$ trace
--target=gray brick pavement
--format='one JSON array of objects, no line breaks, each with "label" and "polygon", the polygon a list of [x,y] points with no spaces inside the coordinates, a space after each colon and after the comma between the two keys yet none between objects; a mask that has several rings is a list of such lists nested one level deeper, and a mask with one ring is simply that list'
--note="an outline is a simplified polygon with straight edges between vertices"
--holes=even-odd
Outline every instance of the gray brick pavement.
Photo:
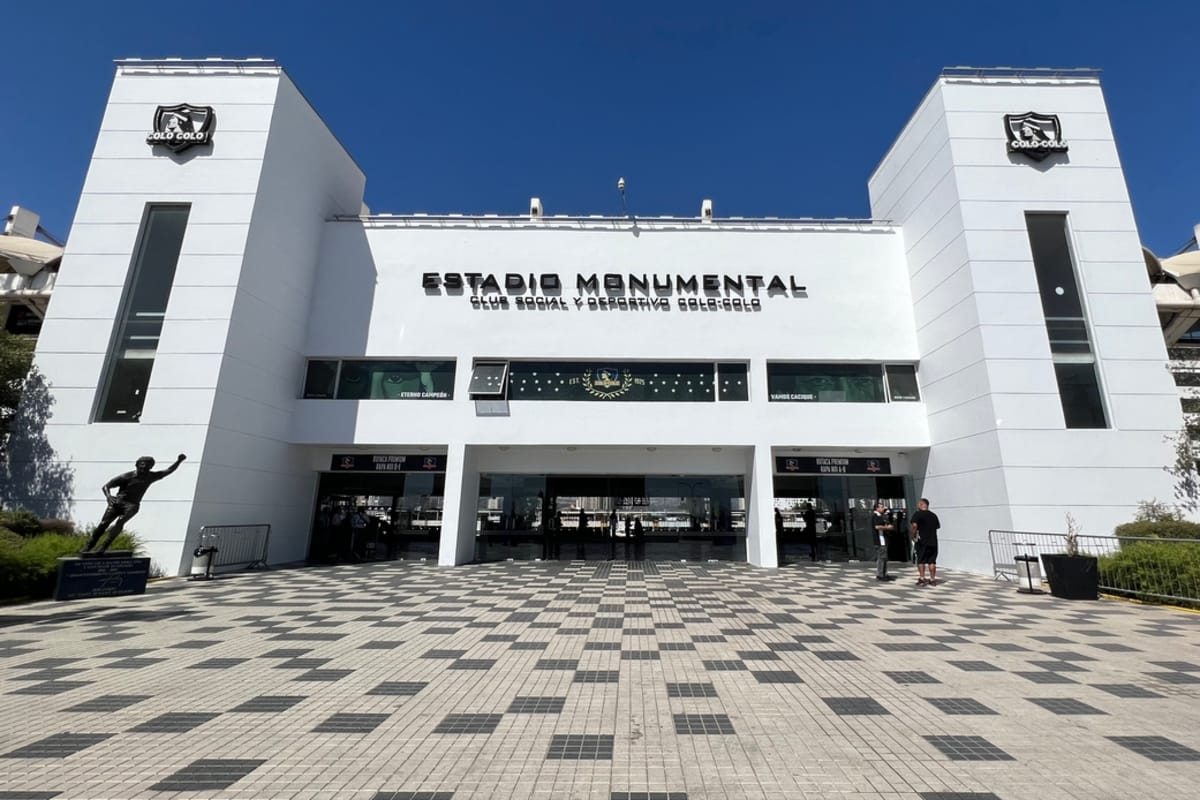
[{"label": "gray brick pavement", "polygon": [[1016,594],[1011,586],[952,572],[939,587],[917,588],[902,569],[900,581],[882,585],[857,566],[806,565],[770,571],[730,564],[505,564],[454,568],[397,563],[237,575],[206,584],[157,584],[143,597],[5,609],[0,621],[0,798],[292,798],[299,800],[398,798],[581,798],[918,800],[923,797],[1064,800],[1196,798],[1200,778],[1200,615],[1111,601],[1081,604]]}]

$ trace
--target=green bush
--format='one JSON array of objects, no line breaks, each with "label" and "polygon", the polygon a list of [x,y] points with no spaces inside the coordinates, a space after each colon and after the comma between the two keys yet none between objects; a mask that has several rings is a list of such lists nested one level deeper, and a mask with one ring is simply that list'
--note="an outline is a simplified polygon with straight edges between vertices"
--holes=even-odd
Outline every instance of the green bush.
[{"label": "green bush", "polygon": [[0,526],[24,537],[36,536],[43,531],[40,518],[36,515],[29,511],[21,509],[14,510],[0,510]]},{"label": "green bush", "polygon": [[1161,519],[1157,520],[1147,520],[1125,523],[1116,527],[1114,533],[1118,537],[1178,539],[1200,539],[1200,524],[1178,519]]},{"label": "green bush", "polygon": [[1099,574],[1101,586],[1115,590],[1122,594],[1137,597],[1141,595],[1161,595],[1176,599],[1165,599],[1148,596],[1143,598],[1150,601],[1193,606],[1200,606],[1200,545],[1163,542],[1139,542],[1125,541],[1117,552],[1099,558]]},{"label": "green bush", "polygon": [[49,518],[39,520],[41,532],[48,533],[56,533],[72,535],[80,533],[76,528],[72,521],[64,519]]},{"label": "green bush", "polygon": [[[49,597],[53,592],[57,576],[58,558],[73,555],[83,548],[87,541],[86,536],[60,533],[42,533],[32,536],[20,536],[0,528],[0,599]],[[122,532],[109,549],[141,551],[141,546],[135,535],[129,532]]]}]

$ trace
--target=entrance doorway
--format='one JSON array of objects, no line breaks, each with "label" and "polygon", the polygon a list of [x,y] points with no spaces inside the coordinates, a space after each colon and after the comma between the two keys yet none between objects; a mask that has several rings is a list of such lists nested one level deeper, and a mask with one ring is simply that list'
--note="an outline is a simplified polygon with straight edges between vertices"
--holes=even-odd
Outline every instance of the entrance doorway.
[{"label": "entrance doorway", "polygon": [[539,475],[483,473],[481,477],[477,514],[475,560],[479,562],[510,560],[746,560],[744,482],[742,476],[661,475]]},{"label": "entrance doorway", "polygon": [[908,546],[903,527],[907,517],[908,502],[905,476],[775,475],[774,482],[776,540],[780,564],[819,560],[844,561],[874,559],[875,541],[871,520],[874,503],[881,500],[898,522],[897,534],[889,538],[890,559],[908,561]]},{"label": "entrance doorway", "polygon": [[314,521],[308,556],[310,561],[336,563],[399,559],[437,559],[439,549],[445,480],[444,472],[423,472],[419,473],[325,473],[320,476]]}]

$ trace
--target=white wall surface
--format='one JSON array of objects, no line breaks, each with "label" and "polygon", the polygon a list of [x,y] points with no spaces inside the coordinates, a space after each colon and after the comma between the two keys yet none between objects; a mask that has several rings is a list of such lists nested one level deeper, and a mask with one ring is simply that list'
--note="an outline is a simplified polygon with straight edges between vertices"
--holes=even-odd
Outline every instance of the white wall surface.
[{"label": "white wall surface", "polygon": [[[1101,90],[1096,82],[943,79],[936,83],[870,182],[873,214],[903,223],[913,288],[932,446],[922,492],[935,501],[952,539],[960,539],[967,557],[946,556],[976,569],[987,569],[986,529],[1065,530],[1065,513],[1071,512],[1089,533],[1104,534],[1131,517],[1138,500],[1170,497],[1170,481],[1161,468],[1172,459],[1163,437],[1180,426],[1178,396],[1164,365],[1166,356],[1140,250],[1140,244]],[[1026,211],[1066,212],[1111,424],[1109,430],[1066,430],[1023,216]],[[1038,163],[1006,152],[1002,115],[1030,110],[1058,114],[1071,151]]]},{"label": "white wall surface", "polygon": [[[180,451],[190,459],[174,476],[152,487],[130,527],[142,536],[153,559],[170,573],[179,564],[199,475],[237,282],[279,77],[275,69],[250,69],[240,75],[118,68],[71,231],[54,296],[37,346],[36,363],[51,387],[54,404],[40,444],[53,450],[37,456],[38,471],[60,470],[71,476],[65,504],[56,486],[34,486],[26,498],[11,492],[5,501],[72,516],[79,523],[94,523],[105,510],[100,486],[143,454],[155,456],[163,467]],[[97,390],[147,203],[191,203],[191,210],[140,424],[91,423]],[[157,106],[183,102],[217,107],[213,145],[176,154],[145,144]]]},{"label": "white wall surface", "polygon": [[244,261],[238,278],[205,447],[205,459],[199,475],[189,530],[194,537],[203,525],[269,522],[272,526],[270,561],[291,562],[306,558],[316,478],[305,462],[303,450],[289,442],[289,429],[304,368],[304,344],[308,322],[304,311],[310,304],[324,220],[334,215],[358,213],[365,179],[358,168],[289,79],[284,75],[279,82],[262,171],[246,240]]}]

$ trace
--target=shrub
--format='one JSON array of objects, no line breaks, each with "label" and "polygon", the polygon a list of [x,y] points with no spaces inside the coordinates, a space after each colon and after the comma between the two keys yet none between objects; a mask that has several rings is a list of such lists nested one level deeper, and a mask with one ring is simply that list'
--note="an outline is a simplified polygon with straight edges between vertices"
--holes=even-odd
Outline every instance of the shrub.
[{"label": "shrub", "polygon": [[1146,597],[1147,600],[1196,606],[1200,606],[1200,546],[1166,542],[1126,542],[1113,554],[1099,557],[1099,573],[1101,585],[1132,596],[1147,595],[1163,595],[1167,598]]},{"label": "shrub", "polygon": [[[57,533],[44,533],[29,537],[22,537],[9,532],[0,534],[0,598],[10,599],[24,597],[37,598],[52,595],[57,577],[58,558],[76,554],[86,543],[86,538],[81,535]],[[110,549],[140,552],[141,546],[135,535],[124,531],[115,540]]]},{"label": "shrub", "polygon": [[42,532],[41,520],[34,513],[21,509],[14,510],[0,510],[0,526],[24,537],[35,536]]},{"label": "shrub", "polygon": [[74,523],[70,520],[53,518],[39,519],[39,524],[42,532],[47,533],[55,533],[73,535],[81,532],[76,530]]},{"label": "shrub", "polygon": [[1125,523],[1116,527],[1113,533],[1118,537],[1133,537],[1171,539],[1200,539],[1200,524],[1178,519],[1160,519]]}]

